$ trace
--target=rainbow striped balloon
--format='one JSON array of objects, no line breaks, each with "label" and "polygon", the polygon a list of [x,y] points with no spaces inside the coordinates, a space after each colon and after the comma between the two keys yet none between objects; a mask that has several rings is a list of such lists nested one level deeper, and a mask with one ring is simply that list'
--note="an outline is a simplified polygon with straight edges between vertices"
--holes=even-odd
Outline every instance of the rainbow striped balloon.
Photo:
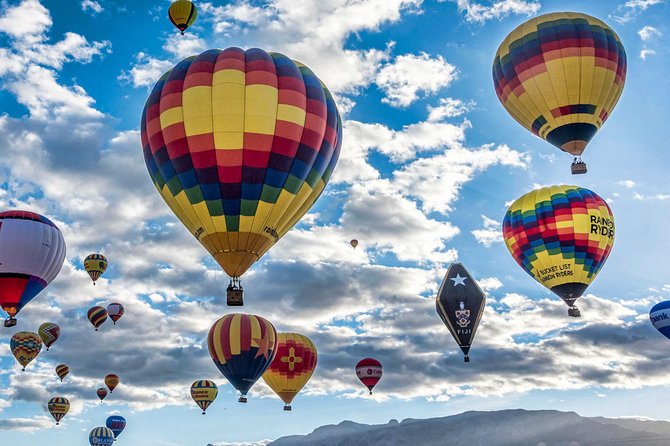
[{"label": "rainbow striped balloon", "polygon": [[582,13],[558,12],[539,16],[529,20],[518,27],[507,36],[498,49],[493,64],[493,79],[496,92],[502,104],[514,119],[531,132],[564,151],[579,157],[589,142],[611,113],[623,91],[627,66],[625,49],[616,33],[601,20]]},{"label": "rainbow striped balloon", "polygon": [[590,190],[576,186],[553,186],[534,190],[517,199],[509,208],[503,220],[503,234],[505,242],[510,252],[519,265],[536,280],[559,296],[571,307],[596,277],[610,253],[614,242],[614,220],[610,208],[602,198]]},{"label": "rainbow striped balloon", "polygon": [[339,113],[331,94],[310,69],[278,53],[267,53],[260,49],[229,48],[225,50],[209,50],[197,56],[183,60],[158,81],[146,103],[141,122],[144,157],[152,181],[169,207],[231,277],[238,278],[286,233],[311,207],[325,188],[339,157],[342,129]]}]

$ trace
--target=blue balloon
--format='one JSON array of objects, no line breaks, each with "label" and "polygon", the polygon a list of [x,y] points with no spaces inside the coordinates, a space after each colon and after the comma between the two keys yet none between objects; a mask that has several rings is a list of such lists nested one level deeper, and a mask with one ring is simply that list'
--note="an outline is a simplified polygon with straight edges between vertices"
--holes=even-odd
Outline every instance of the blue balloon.
[{"label": "blue balloon", "polygon": [[663,301],[653,306],[650,312],[650,321],[658,331],[666,337],[670,339],[670,301]]},{"label": "blue balloon", "polygon": [[113,431],[115,438],[117,438],[126,427],[126,421],[124,417],[116,415],[114,415],[107,418],[106,422],[106,426]]},{"label": "blue balloon", "polygon": [[113,432],[109,428],[105,427],[95,427],[90,433],[89,438],[89,442],[91,446],[109,446],[113,444],[115,440]]}]

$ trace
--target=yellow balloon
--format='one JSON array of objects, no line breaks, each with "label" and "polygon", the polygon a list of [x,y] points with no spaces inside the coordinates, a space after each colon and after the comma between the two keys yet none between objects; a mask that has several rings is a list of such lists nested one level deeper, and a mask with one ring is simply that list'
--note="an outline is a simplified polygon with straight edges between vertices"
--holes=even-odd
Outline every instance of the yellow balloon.
[{"label": "yellow balloon", "polygon": [[185,30],[193,24],[197,17],[197,8],[191,1],[185,0],[177,0],[169,6],[168,16],[173,25],[178,28],[181,34],[183,35]]},{"label": "yellow balloon", "polygon": [[193,383],[190,390],[191,397],[202,410],[202,414],[204,415],[206,410],[216,398],[218,394],[218,390],[217,386],[214,382],[207,380],[200,380]]}]

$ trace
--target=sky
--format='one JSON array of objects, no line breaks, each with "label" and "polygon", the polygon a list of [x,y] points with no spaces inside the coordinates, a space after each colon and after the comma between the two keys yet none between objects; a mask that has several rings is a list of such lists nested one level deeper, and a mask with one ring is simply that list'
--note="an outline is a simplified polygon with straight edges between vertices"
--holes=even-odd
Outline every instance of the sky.
[{"label": "sky", "polygon": [[[367,423],[508,408],[569,410],[588,416],[645,417],[670,420],[667,402],[670,343],[648,323],[649,307],[670,297],[666,254],[670,241],[666,223],[670,210],[665,112],[670,108],[670,5],[662,0],[278,0],[198,1],[198,21],[182,38],[166,17],[170,1],[81,0],[0,0],[0,209],[27,209],[47,216],[62,230],[67,246],[67,258],[57,279],[20,313],[18,328],[0,330],[0,437],[4,444],[67,446],[86,443],[89,431],[114,413],[129,420],[118,445],[225,445],[274,439],[347,419]],[[208,49],[234,46],[278,51],[309,66],[334,94],[345,125],[340,159],[326,191],[302,221],[244,276],[245,311],[268,318],[279,331],[296,331],[314,340],[320,356],[316,372],[287,414],[280,400],[260,381],[252,390],[248,405],[238,404],[235,391],[217,370],[207,352],[206,334],[213,323],[226,313],[224,273],[173,215],[154,188],[144,164],[139,129],[141,110],[154,82],[181,59]],[[590,173],[572,177],[569,157],[519,126],[498,103],[491,77],[491,63],[501,39],[527,18],[554,11],[579,11],[601,18],[618,32],[628,55],[628,79],[619,103],[584,155]],[[502,241],[500,223],[509,203],[535,187],[553,184],[575,184],[592,189],[610,203],[616,222],[616,240],[608,262],[579,303],[582,319],[567,318],[565,304],[529,277],[513,260]],[[487,304],[468,365],[436,313],[434,299],[447,267],[454,261],[462,261],[487,293]],[[21,372],[8,347],[13,331],[34,329],[47,320],[62,326],[61,339]],[[85,316],[89,306],[121,301],[127,312],[115,327],[107,322],[96,334]],[[354,374],[355,363],[368,355],[384,363],[384,375],[371,398]],[[219,397],[203,417],[188,393],[191,382],[210,378],[220,386]],[[94,251],[106,254],[111,266],[95,288],[83,269],[83,258]],[[73,407],[58,427],[44,408],[53,396],[68,397]],[[118,373],[122,384],[101,404],[94,395],[106,373]],[[54,366],[68,363],[72,374],[61,384],[55,376]],[[348,244],[353,237],[360,241],[355,251]]]}]

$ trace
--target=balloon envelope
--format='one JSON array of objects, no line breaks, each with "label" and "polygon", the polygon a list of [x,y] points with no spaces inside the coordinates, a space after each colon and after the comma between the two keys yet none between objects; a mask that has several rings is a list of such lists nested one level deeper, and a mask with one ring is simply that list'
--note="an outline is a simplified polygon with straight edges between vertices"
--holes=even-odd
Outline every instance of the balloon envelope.
[{"label": "balloon envelope", "polygon": [[624,47],[615,32],[601,20],[585,14],[570,12],[556,12],[532,18],[518,27],[507,36],[498,49],[493,64],[493,77],[496,93],[502,104],[512,117],[529,131],[564,151],[576,156],[581,155],[586,146],[611,113],[623,90],[627,65]]},{"label": "balloon envelope", "polygon": [[194,23],[197,17],[197,8],[191,1],[185,0],[177,0],[169,6],[168,15],[170,20],[174,26],[178,28],[183,36],[184,31]]},{"label": "balloon envelope", "polygon": [[249,314],[230,314],[221,318],[211,327],[208,337],[208,344],[210,356],[219,370],[242,395],[241,402],[245,402],[244,398],[249,390],[267,369],[274,357],[277,345],[277,335],[274,326],[268,321],[262,317]]},{"label": "balloon envelope", "polygon": [[191,397],[202,410],[202,414],[204,415],[207,409],[216,398],[218,394],[218,387],[214,382],[207,380],[200,380],[193,383],[190,390]]},{"label": "balloon envelope", "polygon": [[465,357],[465,361],[469,363],[469,351],[485,307],[486,297],[474,279],[461,263],[452,263],[448,269],[436,298],[436,308],[438,314],[461,349]]},{"label": "balloon envelope", "polygon": [[35,332],[17,332],[10,338],[10,350],[18,362],[23,366],[23,370],[34,359],[35,359],[41,350],[42,346],[41,338]]},{"label": "balloon envelope", "polygon": [[108,261],[104,255],[95,253],[87,256],[84,261],[84,268],[91,278],[94,284],[98,279],[106,270],[108,266]]},{"label": "balloon envelope", "polygon": [[614,219],[608,204],[594,192],[578,186],[551,186],[532,191],[519,198],[509,208],[503,220],[503,236],[508,249],[519,265],[537,281],[563,299],[569,307],[573,307],[576,300],[580,297],[595,278],[607,259],[614,243]]},{"label": "balloon envelope", "polygon": [[315,370],[317,362],[317,349],[311,340],[305,336],[295,333],[277,333],[277,352],[274,359],[262,377],[268,386],[284,401],[286,410],[290,410],[291,402],[309,380]]},{"label": "balloon envelope", "polygon": [[45,323],[41,324],[38,330],[39,335],[44,344],[47,348],[48,351],[50,347],[59,338],[60,334],[60,328],[57,324],[50,322]]},{"label": "balloon envelope", "polygon": [[65,242],[59,229],[48,219],[36,213],[15,210],[0,212],[0,306],[12,318],[50,283],[60,272],[65,256]]},{"label": "balloon envelope", "polygon": [[100,306],[95,306],[88,309],[87,316],[92,325],[95,327],[95,331],[98,331],[98,329],[106,320],[108,316],[107,310]]},{"label": "balloon envelope", "polygon": [[653,306],[650,311],[650,320],[654,327],[662,334],[667,338],[670,339],[670,301],[663,301]]},{"label": "balloon envelope", "polygon": [[52,416],[55,420],[58,426],[60,420],[68,413],[70,406],[69,399],[62,397],[56,397],[51,399],[48,403],[48,410]]},{"label": "balloon envelope", "polygon": [[359,379],[368,389],[370,394],[372,394],[372,390],[381,378],[383,373],[382,363],[373,358],[364,358],[357,363],[356,368],[356,374]]},{"label": "balloon envelope", "polygon": [[146,164],[154,185],[173,212],[232,278],[239,277],[266,252],[309,210],[325,188],[339,156],[342,129],[340,117],[331,94],[310,69],[278,53],[269,53],[257,48],[245,51],[237,48],[210,50],[197,56],[183,60],[158,81],[146,103],[141,122],[143,150]]},{"label": "balloon envelope", "polygon": [[109,374],[105,377],[104,381],[110,392],[114,392],[112,391],[117,387],[120,382],[120,379],[118,375],[114,374]]},{"label": "balloon envelope", "polygon": [[109,446],[113,444],[115,440],[114,434],[112,430],[107,427],[101,427],[97,427],[92,430],[89,435],[89,442],[91,446]]},{"label": "balloon envelope", "polygon": [[107,311],[109,318],[113,320],[114,325],[124,314],[124,307],[122,304],[118,303],[112,303],[107,306]]},{"label": "balloon envelope", "polygon": [[106,423],[106,427],[110,429],[113,433],[115,438],[118,438],[126,426],[126,420],[123,416],[114,415],[107,418]]}]

